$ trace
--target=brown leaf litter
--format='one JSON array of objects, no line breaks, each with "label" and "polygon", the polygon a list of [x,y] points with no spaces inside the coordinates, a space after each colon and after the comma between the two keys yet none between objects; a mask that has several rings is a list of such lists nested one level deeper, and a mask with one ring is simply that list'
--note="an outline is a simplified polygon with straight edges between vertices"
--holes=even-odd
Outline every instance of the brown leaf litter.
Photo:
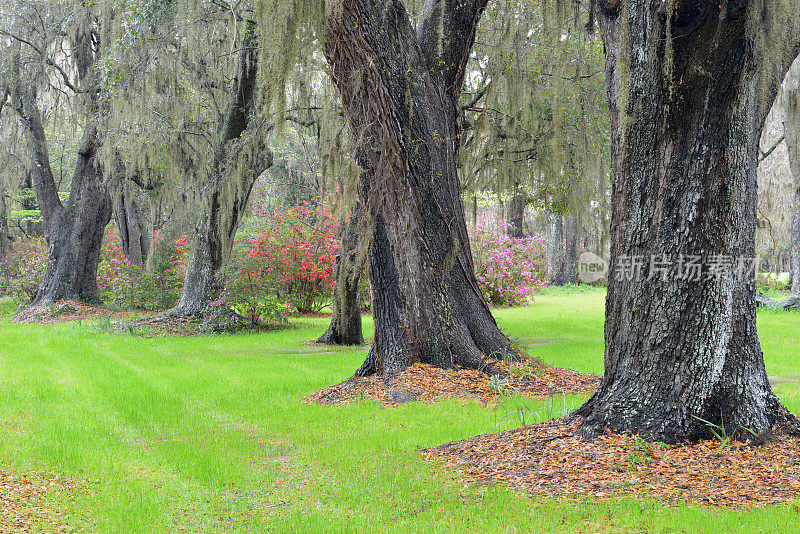
[{"label": "brown leaf litter", "polygon": [[112,309],[73,300],[63,300],[48,306],[33,306],[23,309],[18,315],[14,317],[13,322],[21,324],[45,324],[49,325],[81,321],[96,321],[107,320],[108,324],[103,328],[111,332],[123,334],[133,334],[145,337],[170,336],[188,336],[197,335],[202,333],[197,322],[189,318],[171,317],[158,317],[164,312],[154,311],[132,310],[122,310]]},{"label": "brown leaf litter", "polygon": [[56,474],[38,473],[16,474],[0,470],[0,533],[57,532],[73,532],[74,528],[67,525],[63,517],[56,511],[49,508],[46,501],[46,494],[55,491],[74,491],[77,485],[69,479]]},{"label": "brown leaf litter", "polygon": [[[416,400],[431,401],[452,397],[476,399],[484,403],[495,401],[499,397],[518,393],[540,397],[565,394],[589,394],[599,386],[601,376],[577,372],[570,370],[544,366],[534,361],[526,361],[519,363],[495,362],[494,366],[506,376],[502,378],[493,377],[481,371],[470,369],[442,369],[425,363],[416,363],[401,373],[391,390],[407,392]],[[386,406],[399,404],[379,375],[367,377],[356,377],[316,392],[308,399],[323,404],[344,404],[365,398],[377,400]]]},{"label": "brown leaf litter", "polygon": [[800,438],[781,435],[761,446],[755,447],[739,442],[724,443],[714,440],[671,446],[647,442],[634,436],[610,433],[589,442],[576,433],[580,420],[560,419],[548,422],[446,444],[421,451],[427,459],[443,461],[446,466],[459,469],[466,483],[486,484],[496,482],[533,494],[573,499],[584,498],[599,500],[626,496],[675,504],[692,503],[729,507],[741,507],[797,502],[800,497]]}]

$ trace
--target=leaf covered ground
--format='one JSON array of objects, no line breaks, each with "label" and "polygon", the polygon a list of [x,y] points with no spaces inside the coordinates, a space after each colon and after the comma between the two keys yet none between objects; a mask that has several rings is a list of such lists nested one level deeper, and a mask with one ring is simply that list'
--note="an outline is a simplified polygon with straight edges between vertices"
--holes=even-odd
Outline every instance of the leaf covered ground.
[{"label": "leaf covered ground", "polygon": [[499,433],[479,436],[426,449],[422,452],[428,459],[437,460],[462,472],[464,481],[481,485],[499,483],[534,494],[563,498],[609,499],[625,496],[657,501],[672,505],[690,502],[704,505],[737,508],[758,505],[792,503],[800,497],[800,438],[782,435],[758,448],[734,441],[729,443],[712,440],[691,444],[670,446],[647,442],[634,436],[610,433],[589,441],[577,434],[578,420],[559,419]]},{"label": "leaf covered ground", "polygon": [[[401,373],[392,388],[411,394],[414,400],[432,402],[446,398],[476,399],[485,404],[496,401],[499,397],[520,394],[541,398],[556,395],[580,395],[590,393],[598,387],[601,376],[548,366],[532,361],[517,363],[495,362],[494,366],[506,376],[501,378],[491,376],[481,371],[470,369],[445,370],[425,363],[416,363]],[[324,404],[343,404],[365,399],[374,399],[385,405],[396,405],[381,377],[374,375],[369,377],[356,377],[314,393],[309,399]]]}]

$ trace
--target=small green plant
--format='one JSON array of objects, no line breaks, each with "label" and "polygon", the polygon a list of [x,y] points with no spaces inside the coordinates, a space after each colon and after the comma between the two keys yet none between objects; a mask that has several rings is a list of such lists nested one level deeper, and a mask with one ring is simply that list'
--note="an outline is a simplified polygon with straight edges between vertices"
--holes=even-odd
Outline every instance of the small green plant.
[{"label": "small green plant", "polygon": [[695,415],[691,416],[695,419],[703,423],[707,426],[714,437],[720,443],[720,447],[715,451],[715,455],[719,455],[723,451],[730,447],[735,437],[743,432],[750,434],[755,437],[759,437],[756,432],[749,428],[738,426],[735,432],[729,434],[724,424],[724,418],[721,412],[720,417],[720,424],[716,424]]},{"label": "small green plant", "polygon": [[496,376],[492,376],[490,386],[490,392],[494,394],[502,396],[515,394],[517,390],[511,384],[509,378],[501,378],[495,375]]},{"label": "small green plant", "polygon": [[533,418],[536,414],[536,412],[532,410],[524,403],[518,403],[516,408],[503,416],[500,420],[495,422],[495,429],[498,430],[502,427],[503,430],[508,430],[529,425],[533,423]]}]

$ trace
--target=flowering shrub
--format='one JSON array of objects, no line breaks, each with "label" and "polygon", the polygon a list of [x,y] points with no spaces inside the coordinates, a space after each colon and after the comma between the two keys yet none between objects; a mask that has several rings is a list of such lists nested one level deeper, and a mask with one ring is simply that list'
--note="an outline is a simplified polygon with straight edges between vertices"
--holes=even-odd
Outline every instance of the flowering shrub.
[{"label": "flowering shrub", "polygon": [[470,233],[470,240],[478,283],[488,302],[498,306],[519,306],[531,303],[536,290],[544,286],[546,243],[545,237],[512,238],[507,235],[507,226],[505,222],[481,220]]},{"label": "flowering shrub", "polygon": [[98,271],[98,288],[100,297],[104,302],[138,309],[161,310],[174,306],[179,298],[188,262],[189,242],[186,236],[175,238],[158,231],[151,239],[151,256],[148,267],[144,268],[130,264],[124,257],[120,239],[116,233],[110,231],[106,233],[101,251],[101,259]]},{"label": "flowering shrub", "polygon": [[133,285],[132,267],[127,261],[124,256],[120,239],[118,235],[110,230],[105,233],[101,249],[101,257],[98,269],[98,293],[103,302],[118,304],[130,304]]},{"label": "flowering shrub", "polygon": [[146,269],[134,269],[135,274],[134,278],[135,284],[131,302],[131,307],[143,309],[160,310],[171,308],[177,303],[182,289],[188,261],[190,244],[187,236],[183,235],[176,238],[167,233],[158,231],[151,237],[151,248]]},{"label": "flowering shrub", "polygon": [[334,284],[333,269],[336,253],[340,245],[338,234],[339,223],[327,208],[327,198],[318,204],[300,203],[286,210],[273,210],[270,219],[257,236],[249,240],[250,247],[241,264],[251,266],[244,274],[256,283],[270,285],[278,297],[300,312],[320,311],[330,301]]},{"label": "flowering shrub", "polygon": [[[232,317],[253,325],[285,322],[294,309],[278,296],[279,283],[264,266],[260,264],[258,257],[238,245],[233,251],[230,263],[218,273],[219,285],[223,289],[220,298],[210,304],[206,315],[213,317],[221,317],[230,322]],[[233,314],[218,313],[213,306],[220,308],[227,307]]]},{"label": "flowering shrub", "polygon": [[46,271],[47,263],[47,247],[44,239],[34,239],[17,246],[13,251],[0,261],[0,295],[5,294],[22,304],[27,304],[35,298]]}]

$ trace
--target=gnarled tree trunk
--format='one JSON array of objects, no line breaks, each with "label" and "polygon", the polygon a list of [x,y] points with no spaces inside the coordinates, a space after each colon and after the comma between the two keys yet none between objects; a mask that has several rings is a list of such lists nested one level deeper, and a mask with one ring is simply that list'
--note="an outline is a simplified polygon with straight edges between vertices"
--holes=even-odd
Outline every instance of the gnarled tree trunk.
[{"label": "gnarled tree trunk", "polygon": [[7,194],[5,190],[0,190],[0,258],[4,257],[8,250],[11,240],[11,235],[9,231],[8,222],[7,205],[6,198]]},{"label": "gnarled tree trunk", "polygon": [[508,225],[508,234],[510,237],[519,238],[525,237],[524,224],[524,213],[529,200],[526,194],[517,188],[513,197],[508,207],[508,215],[507,219]]},{"label": "gnarled tree trunk", "polygon": [[800,294],[800,74],[797,69],[800,65],[796,62],[786,82],[784,127],[786,144],[788,152],[791,172],[794,186],[792,198],[792,220],[791,227],[790,278],[791,294]]},{"label": "gnarled tree trunk", "polygon": [[258,144],[254,152],[244,146],[249,136],[257,135],[256,131],[262,125],[250,125],[255,108],[257,67],[258,54],[256,49],[254,24],[248,23],[237,65],[237,74],[231,85],[231,98],[218,134],[218,144],[213,164],[213,171],[204,186],[201,202],[201,211],[194,230],[183,290],[178,303],[168,314],[178,316],[196,316],[202,311],[214,292],[215,275],[227,260],[231,252],[235,235],[243,216],[255,181],[272,163],[272,152],[258,139],[249,141]]},{"label": "gnarled tree trunk", "polygon": [[546,283],[549,285],[564,285],[565,281],[565,263],[563,229],[563,218],[561,214],[553,212],[547,214],[547,225],[546,232],[547,236],[546,251]]},{"label": "gnarled tree trunk", "polygon": [[361,301],[359,291],[359,286],[364,264],[364,259],[360,249],[364,244],[362,235],[365,228],[363,209],[360,202],[356,202],[342,236],[342,245],[334,263],[334,276],[335,280],[334,293],[332,301],[332,319],[327,331],[317,339],[318,343],[346,345],[359,345],[364,342],[361,317]]},{"label": "gnarled tree trunk", "polygon": [[578,241],[578,223],[577,216],[572,212],[568,212],[564,214],[564,235],[565,239],[564,260],[564,275],[563,282],[566,284],[577,284]]},{"label": "gnarled tree trunk", "polygon": [[66,206],[60,201],[50,165],[45,134],[36,99],[36,89],[17,86],[14,93],[15,107],[24,124],[31,157],[31,180],[42,215],[46,238],[49,248],[47,270],[33,304],[37,305],[64,299],[76,299],[93,302],[98,301],[97,273],[104,230],[110,219],[111,211],[110,199],[96,159],[98,139],[96,129],[91,122],[85,127],[83,137],[78,150],[78,157]]},{"label": "gnarled tree trunk", "polygon": [[362,199],[375,226],[370,249],[370,276],[374,297],[375,343],[364,368],[383,374],[388,384],[412,362],[419,361],[446,368],[461,366],[491,370],[489,357],[516,353],[498,329],[475,279],[456,169],[456,155],[459,144],[460,118],[457,101],[477,24],[486,0],[427,0],[425,17],[416,31],[401,0],[345,0],[328,25],[324,50],[353,131],[358,133],[356,156],[365,173],[362,178]]},{"label": "gnarled tree trunk", "polygon": [[[712,436],[708,425],[699,419],[724,427],[730,435],[748,429],[757,433],[796,420],[779,402],[768,381],[756,328],[755,279],[749,268],[755,255],[756,186],[758,143],[766,114],[775,96],[781,71],[785,72],[797,52],[797,42],[768,43],[770,47],[784,47],[777,63],[761,69],[770,59],[748,33],[748,1],[676,3],[668,28],[668,5],[648,0],[598,0],[598,16],[605,44],[608,93],[612,122],[613,196],[611,271],[607,297],[605,375],[600,388],[576,414],[585,417],[582,430],[591,436],[608,429],[629,430],[648,439],[673,442]],[[758,14],[756,29],[788,14]],[[693,263],[703,264],[702,276],[695,278]]]},{"label": "gnarled tree trunk", "polygon": [[143,222],[139,205],[123,177],[119,175],[114,177],[111,184],[112,190],[113,212],[115,223],[117,227],[123,253],[126,259],[133,265],[140,267],[144,266],[149,255],[150,247],[150,238]]}]

